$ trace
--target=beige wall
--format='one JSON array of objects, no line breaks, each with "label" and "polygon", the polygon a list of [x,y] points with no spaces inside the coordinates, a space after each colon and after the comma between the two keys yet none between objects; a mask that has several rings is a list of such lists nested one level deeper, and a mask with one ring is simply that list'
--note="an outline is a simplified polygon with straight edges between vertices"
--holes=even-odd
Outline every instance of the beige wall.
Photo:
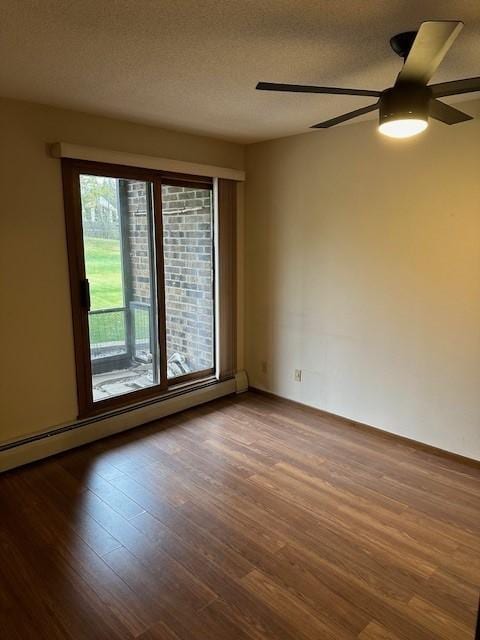
[{"label": "beige wall", "polygon": [[[254,145],[247,148],[246,235],[246,303],[247,367],[250,383],[289,398],[480,460],[480,119],[454,127],[433,123],[425,134],[409,141],[393,141],[380,137],[371,121]],[[480,115],[479,102],[462,105],[473,114]],[[303,382],[293,382],[294,368],[303,370]],[[262,360],[268,371],[262,374]]]},{"label": "beige wall", "polygon": [[0,328],[2,371],[0,382],[0,443],[74,420],[77,414],[76,389],[60,165],[59,161],[48,156],[47,144],[60,141],[201,163],[243,169],[244,150],[242,146],[120,121],[37,105],[1,99],[0,104]]}]

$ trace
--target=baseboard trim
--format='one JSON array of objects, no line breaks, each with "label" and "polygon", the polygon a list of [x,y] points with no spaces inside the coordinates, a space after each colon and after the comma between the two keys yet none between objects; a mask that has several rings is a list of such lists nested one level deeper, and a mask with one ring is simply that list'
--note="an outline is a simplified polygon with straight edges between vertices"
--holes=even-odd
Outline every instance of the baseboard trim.
[{"label": "baseboard trim", "polygon": [[269,391],[253,386],[249,386],[249,391],[273,399],[282,403],[305,411],[321,417],[338,420],[347,426],[370,431],[389,439],[400,441],[419,450],[447,459],[456,461],[480,470],[480,461],[427,444],[401,435],[395,434],[379,427],[374,426],[363,423],[296,401],[284,397]]},{"label": "baseboard trim", "polygon": [[0,472],[24,465],[68,450],[145,424],[181,411],[237,392],[237,380],[233,378],[220,382],[216,381],[199,388],[192,389],[172,397],[116,412],[106,416],[97,416],[90,419],[76,421],[36,435],[3,445],[0,451]]}]

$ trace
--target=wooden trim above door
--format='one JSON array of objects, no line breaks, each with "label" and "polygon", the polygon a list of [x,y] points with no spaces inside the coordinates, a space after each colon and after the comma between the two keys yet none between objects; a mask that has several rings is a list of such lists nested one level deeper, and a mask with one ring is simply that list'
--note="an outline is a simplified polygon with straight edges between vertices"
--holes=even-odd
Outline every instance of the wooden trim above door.
[{"label": "wooden trim above door", "polygon": [[51,145],[50,150],[52,156],[58,158],[65,158],[89,161],[112,165],[122,165],[144,169],[151,169],[156,171],[176,173],[185,176],[196,175],[214,178],[221,178],[241,181],[245,181],[245,171],[236,169],[182,161],[120,151],[115,151],[86,146],[77,145],[64,142],[59,142]]}]

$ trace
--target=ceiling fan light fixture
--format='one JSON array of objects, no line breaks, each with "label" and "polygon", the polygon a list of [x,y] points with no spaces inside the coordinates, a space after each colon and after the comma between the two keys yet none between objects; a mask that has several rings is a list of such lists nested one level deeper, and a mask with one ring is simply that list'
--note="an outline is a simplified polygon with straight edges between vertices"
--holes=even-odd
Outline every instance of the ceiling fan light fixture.
[{"label": "ceiling fan light fixture", "polygon": [[406,138],[414,136],[420,133],[426,129],[428,125],[428,120],[419,118],[405,118],[401,119],[395,119],[381,123],[378,128],[379,132],[386,136],[394,138]]},{"label": "ceiling fan light fixture", "polygon": [[405,85],[389,89],[383,92],[379,102],[379,131],[386,136],[396,138],[407,138],[419,134],[427,128],[431,95],[430,90],[426,87]]}]

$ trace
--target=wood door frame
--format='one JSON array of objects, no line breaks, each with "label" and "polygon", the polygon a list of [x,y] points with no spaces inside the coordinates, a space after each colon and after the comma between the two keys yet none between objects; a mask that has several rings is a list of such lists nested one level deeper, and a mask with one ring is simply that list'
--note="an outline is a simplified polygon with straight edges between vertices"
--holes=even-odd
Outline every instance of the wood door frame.
[{"label": "wood door frame", "polygon": [[[192,381],[192,386],[215,375],[215,367],[168,379],[167,371],[164,267],[162,203],[161,191],[162,185],[181,186],[213,190],[214,179],[203,176],[184,175],[135,167],[63,158],[61,162],[64,200],[74,342],[79,419],[102,414],[155,397],[166,396],[179,385],[185,385]],[[155,244],[155,268],[160,379],[159,384],[125,394],[93,402],[88,316],[81,302],[81,281],[86,279],[82,221],[80,183],[79,177],[82,173],[107,177],[151,182],[153,187],[153,221],[152,238]],[[232,248],[224,250],[221,241],[216,249],[221,270],[222,254],[234,256]],[[226,289],[231,283],[226,279],[220,288],[220,299],[236,296]],[[223,343],[219,340],[221,350],[231,348],[231,344]],[[231,217],[219,209],[218,219]],[[232,311],[230,320],[224,318],[223,322],[234,322],[234,315]],[[217,378],[222,379],[228,377],[220,371]],[[230,359],[236,357],[232,353]]]},{"label": "wood door frame", "polygon": [[218,375],[220,380],[225,380],[232,377],[236,371],[237,333],[236,320],[237,308],[236,235],[236,226],[237,222],[236,201],[237,195],[236,182],[228,179],[218,179],[217,185],[218,227],[217,231],[218,243],[218,289],[219,293],[218,310],[219,325],[218,332],[219,355],[218,362]]}]

